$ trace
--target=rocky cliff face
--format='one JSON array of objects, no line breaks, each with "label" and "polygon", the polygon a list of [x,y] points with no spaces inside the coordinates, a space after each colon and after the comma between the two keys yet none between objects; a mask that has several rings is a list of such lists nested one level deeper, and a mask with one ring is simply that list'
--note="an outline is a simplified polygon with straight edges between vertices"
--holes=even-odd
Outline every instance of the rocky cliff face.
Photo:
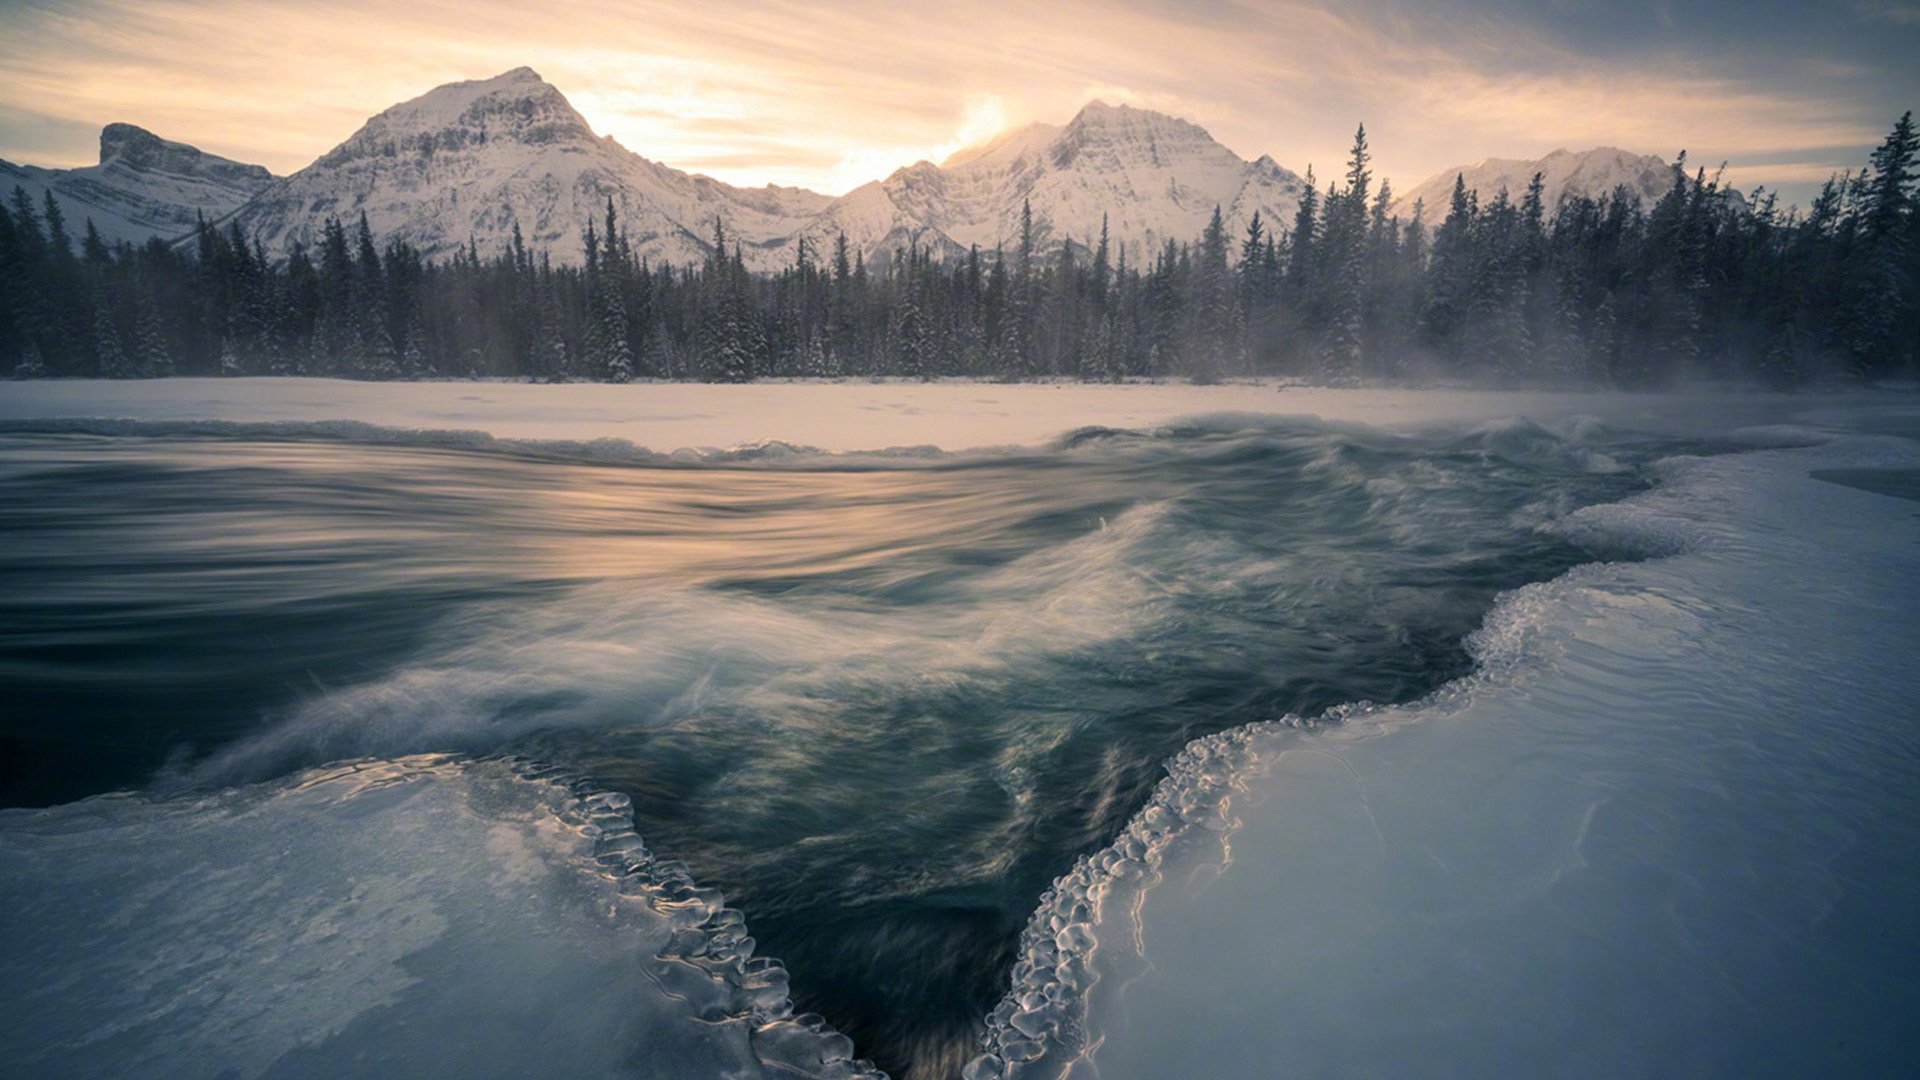
[{"label": "rocky cliff face", "polygon": [[114,123],[102,129],[99,164],[64,171],[0,162],[0,188],[9,195],[15,186],[25,189],[38,207],[50,191],[77,239],[90,219],[106,241],[140,244],[154,237],[169,240],[189,234],[202,214],[212,221],[229,215],[273,182],[273,176],[263,167],[235,162],[155,135],[132,124]]}]

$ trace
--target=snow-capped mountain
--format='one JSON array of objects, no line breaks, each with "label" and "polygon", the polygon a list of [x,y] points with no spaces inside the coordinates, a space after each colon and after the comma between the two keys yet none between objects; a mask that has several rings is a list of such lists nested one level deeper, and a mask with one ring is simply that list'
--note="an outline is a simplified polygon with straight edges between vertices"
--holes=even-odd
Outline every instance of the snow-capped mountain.
[{"label": "snow-capped mountain", "polygon": [[0,192],[10,196],[16,186],[25,189],[38,208],[50,191],[75,239],[82,235],[89,218],[107,242],[143,243],[151,238],[173,239],[192,232],[199,214],[215,220],[233,212],[275,179],[264,167],[236,162],[160,137],[129,123],[107,124],[100,135],[100,159],[97,165],[62,170],[0,162]]},{"label": "snow-capped mountain", "polygon": [[529,248],[545,252],[558,264],[584,261],[581,237],[589,221],[600,221],[610,197],[635,254],[679,264],[702,258],[716,216],[746,245],[749,263],[765,267],[785,260],[759,256],[768,245],[777,247],[834,201],[825,196],[792,188],[742,189],[647,161],[609,137],[598,137],[558,90],[524,67],[491,79],[450,84],[381,112],[341,145],[251,200],[236,217],[245,232],[260,236],[270,252],[284,254],[295,241],[313,244],[329,215],[351,222],[364,212],[376,236],[402,238],[430,257],[442,257],[472,241],[484,254],[501,251],[517,223]]},{"label": "snow-capped mountain", "polygon": [[1410,218],[1415,200],[1424,200],[1424,218],[1432,226],[1446,215],[1457,176],[1463,177],[1467,190],[1477,192],[1483,205],[1503,187],[1517,203],[1537,172],[1543,175],[1543,201],[1549,213],[1565,193],[1603,199],[1621,185],[1650,207],[1673,186],[1674,176],[1671,163],[1657,156],[1636,154],[1609,146],[1578,152],[1559,149],[1543,158],[1530,160],[1489,158],[1474,165],[1444,169],[1398,199],[1392,212],[1403,218]]},{"label": "snow-capped mountain", "polygon": [[1255,211],[1283,223],[1297,207],[1302,182],[1267,158],[1247,163],[1191,123],[1148,111],[1094,103],[1063,127],[1033,125],[957,154],[940,166],[923,161],[836,198],[794,188],[739,188],[649,161],[608,137],[596,136],[562,94],[528,68],[486,80],[451,84],[384,111],[332,152],[256,196],[236,219],[279,255],[297,241],[311,244],[330,214],[351,221],[364,211],[376,235],[401,237],[431,256],[443,256],[471,241],[485,254],[502,250],[517,223],[528,246],[563,264],[582,261],[581,233],[612,199],[635,255],[680,264],[703,258],[718,218],[754,269],[771,270],[790,264],[802,236],[824,258],[840,233],[871,262],[913,242],[951,255],[976,243],[985,249],[1016,237],[1023,202],[1030,199],[1037,224],[1051,237],[1093,243],[1107,212],[1112,241],[1138,260],[1166,241],[1195,238],[1218,204],[1236,232]]},{"label": "snow-capped mountain", "polygon": [[939,166],[923,161],[845,195],[808,233],[827,240],[837,231],[883,250],[910,236],[949,251],[991,247],[1017,238],[1023,206],[1030,203],[1037,227],[1053,242],[1072,240],[1090,247],[1097,240],[1105,214],[1112,243],[1138,265],[1168,240],[1189,242],[1203,230],[1217,205],[1236,236],[1256,211],[1270,224],[1286,226],[1298,205],[1304,182],[1267,157],[1247,163],[1192,123],[1151,111],[1094,102],[1062,128],[1035,123],[954,155]]}]

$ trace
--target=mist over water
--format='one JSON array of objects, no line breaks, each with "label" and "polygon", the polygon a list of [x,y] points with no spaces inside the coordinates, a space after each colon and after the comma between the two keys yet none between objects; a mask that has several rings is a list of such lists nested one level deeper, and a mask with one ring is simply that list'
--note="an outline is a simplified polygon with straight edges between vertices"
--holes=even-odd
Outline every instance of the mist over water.
[{"label": "mist over water", "polygon": [[445,751],[530,753],[632,795],[639,831],[661,856],[683,860],[745,913],[762,952],[787,962],[798,1007],[820,1012],[894,1076],[949,1076],[973,1050],[980,1019],[1004,987],[1018,931],[1051,879],[1120,831],[1181,745],[1205,733],[1349,702],[1411,700],[1468,670],[1463,643],[1499,592],[1617,552],[1591,550],[1553,527],[1568,511],[1643,488],[1642,465],[1674,447],[1581,425],[1554,433],[1517,421],[1410,436],[1310,422],[1223,418],[1150,433],[1085,430],[1043,450],[848,468],[831,458],[762,467],[615,467],[370,443],[152,435],[6,434],[0,450],[0,782],[7,805],[56,803],[123,786],[189,787],[249,782],[342,757]]}]

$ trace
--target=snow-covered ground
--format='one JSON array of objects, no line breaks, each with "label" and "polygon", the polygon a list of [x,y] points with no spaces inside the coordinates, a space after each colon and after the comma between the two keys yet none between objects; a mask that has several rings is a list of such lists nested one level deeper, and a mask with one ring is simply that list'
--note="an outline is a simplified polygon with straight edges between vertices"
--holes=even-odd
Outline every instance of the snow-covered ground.
[{"label": "snow-covered ground", "polygon": [[[1913,1034],[1920,932],[1920,514],[1920,410],[1907,403],[1858,411],[1810,404],[1805,417],[1826,427],[1904,433],[1838,436],[1823,445],[1671,461],[1656,492],[1575,515],[1576,527],[1631,537],[1675,554],[1649,562],[1597,565],[1507,595],[1476,639],[1481,671],[1423,704],[1358,714],[1308,731],[1282,724],[1216,738],[1186,761],[1122,844],[1086,864],[1037,918],[1020,984],[999,1013],[999,1044],[1015,1076],[1718,1076],[1911,1075],[1920,1070],[1920,1041]],[[969,1077],[1001,1075],[997,1056],[975,1062]]]},{"label": "snow-covered ground", "polygon": [[1775,394],[1610,394],[1277,387],[1272,384],[1005,384],[958,382],[814,382],[731,385],[669,383],[548,385],[505,382],[372,383],[321,379],[170,379],[145,381],[58,380],[0,383],[0,422],[64,418],[301,423],[348,420],[384,428],[480,431],[501,439],[580,441],[611,438],[663,453],[692,448],[723,448],[769,440],[837,452],[932,446],[950,451],[997,446],[1031,446],[1080,427],[1152,428],[1184,417],[1225,412],[1301,415],[1393,427],[1525,416],[1541,421],[1576,414],[1594,415],[1614,424],[1668,431],[1703,431],[1782,419],[1805,402]]}]

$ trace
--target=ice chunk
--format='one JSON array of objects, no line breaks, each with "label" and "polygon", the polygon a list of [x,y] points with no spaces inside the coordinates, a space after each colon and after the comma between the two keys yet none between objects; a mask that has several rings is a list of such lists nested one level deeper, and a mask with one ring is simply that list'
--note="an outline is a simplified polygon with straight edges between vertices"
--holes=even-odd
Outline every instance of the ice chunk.
[{"label": "ice chunk", "polygon": [[610,864],[608,855],[640,852],[625,799],[516,762],[417,757],[331,766],[271,784],[170,800],[118,794],[45,810],[0,812],[0,983],[9,989],[0,1017],[0,1074],[13,1076],[144,1077],[543,1076],[870,1076],[836,1032],[788,1024],[785,971],[750,954],[740,917],[670,863]]}]

